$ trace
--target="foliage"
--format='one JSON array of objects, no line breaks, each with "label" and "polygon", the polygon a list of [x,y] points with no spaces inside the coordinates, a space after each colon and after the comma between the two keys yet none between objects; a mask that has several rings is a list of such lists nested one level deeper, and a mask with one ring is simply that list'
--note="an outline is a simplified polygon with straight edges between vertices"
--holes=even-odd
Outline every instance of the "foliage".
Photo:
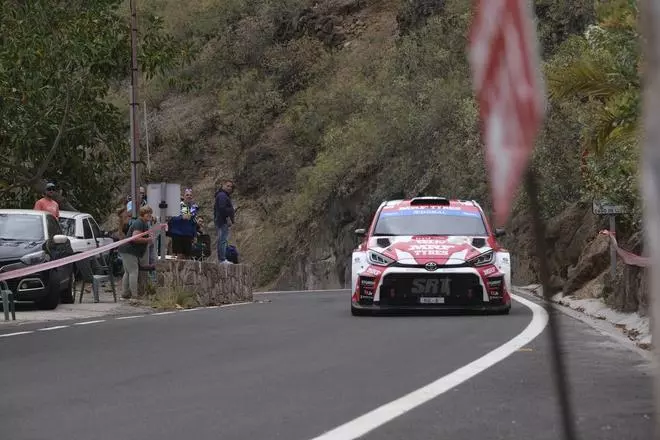
[{"label": "foliage", "polygon": [[637,225],[640,220],[640,202],[638,181],[639,137],[641,106],[639,69],[641,58],[636,21],[637,13],[636,2],[628,0],[618,0],[597,6],[598,23],[589,27],[583,36],[572,37],[561,46],[547,67],[550,98],[564,107],[579,105],[578,121],[582,126],[581,141],[585,153],[595,153],[586,160],[584,171],[584,196],[590,198],[609,198],[614,202],[626,204],[633,209],[633,215],[629,219],[630,225]]},{"label": "foliage", "polygon": [[[338,13],[331,8],[335,1],[203,0],[183,9],[175,0],[159,0],[152,8],[167,11],[166,24],[181,41],[192,41],[197,54],[193,63],[167,79],[175,85],[168,91],[218,95],[218,107],[211,120],[218,131],[209,137],[218,145],[206,153],[218,160],[208,165],[211,176],[219,166],[234,168],[241,205],[247,207],[234,229],[244,256],[261,267],[259,285],[278,279],[284,265],[291,268],[295,257],[307,257],[313,240],[323,230],[336,241],[332,245],[338,261],[348,261],[353,227],[364,226],[381,200],[424,193],[476,199],[489,211],[490,201],[477,107],[474,101],[466,50],[472,3],[461,0],[406,0],[369,3],[369,13]],[[583,164],[582,147],[587,144],[607,157],[633,164],[632,149],[622,148],[608,156],[610,149],[631,146],[635,126],[637,49],[629,34],[631,22],[627,7],[596,6],[593,0],[535,0],[541,41],[552,94],[545,125],[538,140],[533,163],[543,178],[542,197],[545,217],[555,215],[577,199],[622,183],[616,168],[602,173],[604,161],[595,155]],[[313,14],[327,14],[322,19],[342,23],[346,44],[332,49],[303,23]],[[363,34],[353,32],[352,22],[371,13]],[[608,127],[608,112],[615,114],[616,128]],[[583,34],[598,12],[600,23]],[[527,208],[522,197],[515,212]],[[251,226],[243,226],[249,211]],[[623,197],[628,185],[617,192]],[[386,15],[391,23],[379,22]],[[177,141],[167,148],[178,149]]]},{"label": "foliage", "polygon": [[572,36],[583,32],[588,25],[592,24],[595,18],[595,0],[535,0],[534,3],[537,20],[537,26],[543,57],[550,57],[564,42]]},{"label": "foliage", "polygon": [[[32,207],[43,178],[57,181],[75,207],[97,213],[107,207],[106,197],[125,176],[120,173],[127,168],[126,124],[117,108],[105,101],[109,87],[115,81],[123,80],[130,71],[130,48],[126,17],[120,14],[121,0],[100,0],[61,2],[38,0],[27,2],[2,0],[0,60],[0,115],[0,146],[4,154],[0,161],[0,191],[6,206]],[[173,65],[179,55],[179,46],[161,32],[161,22],[151,18],[141,39],[140,62],[147,74],[155,73]]]}]

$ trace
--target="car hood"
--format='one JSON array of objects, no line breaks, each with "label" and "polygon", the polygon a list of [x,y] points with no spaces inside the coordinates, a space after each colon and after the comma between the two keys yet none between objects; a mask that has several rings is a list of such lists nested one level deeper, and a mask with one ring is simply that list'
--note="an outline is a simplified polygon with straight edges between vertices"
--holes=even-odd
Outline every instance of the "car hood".
[{"label": "car hood", "polygon": [[0,262],[10,260],[15,260],[19,259],[25,255],[42,250],[43,241],[12,240],[6,240],[0,239]]},{"label": "car hood", "polygon": [[368,244],[369,249],[380,253],[402,264],[411,265],[422,265],[431,262],[441,265],[455,265],[462,264],[492,249],[488,244],[487,237],[458,236],[442,237],[434,236],[430,237],[416,236],[395,236],[391,237],[372,237]]}]

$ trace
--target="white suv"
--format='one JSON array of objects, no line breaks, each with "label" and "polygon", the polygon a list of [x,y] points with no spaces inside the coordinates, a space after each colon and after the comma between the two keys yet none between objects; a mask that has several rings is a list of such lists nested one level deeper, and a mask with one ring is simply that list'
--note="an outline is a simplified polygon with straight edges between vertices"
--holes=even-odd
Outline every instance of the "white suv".
[{"label": "white suv", "polygon": [[112,243],[113,239],[99,227],[93,216],[87,213],[68,211],[60,211],[59,222],[63,233],[69,237],[73,251],[79,253]]}]

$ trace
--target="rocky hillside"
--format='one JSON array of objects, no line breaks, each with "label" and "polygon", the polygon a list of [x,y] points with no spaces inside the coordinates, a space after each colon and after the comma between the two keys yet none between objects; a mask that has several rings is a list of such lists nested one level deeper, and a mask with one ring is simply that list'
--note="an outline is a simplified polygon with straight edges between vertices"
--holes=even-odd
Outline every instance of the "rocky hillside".
[{"label": "rocky hillside", "polygon": [[[366,225],[378,204],[385,199],[422,193],[477,199],[486,207],[490,206],[476,107],[473,99],[466,56],[466,39],[471,3],[463,0],[210,0],[182,4],[173,0],[159,0],[146,7],[163,16],[167,29],[190,50],[193,61],[144,83],[141,93],[148,103],[153,168],[148,180],[177,181],[194,188],[208,218],[212,215],[212,193],[222,178],[231,177],[237,182],[238,221],[233,236],[244,258],[259,267],[258,286],[278,288],[327,288],[347,285],[349,255],[354,245],[353,228]],[[603,155],[591,155],[586,128],[596,121],[590,101],[581,96],[554,93],[544,130],[539,139],[534,163],[543,179],[543,215],[549,219],[548,241],[556,286],[580,287],[603,272],[601,253],[593,243],[600,221],[590,217],[586,199],[617,185],[616,177],[601,182]],[[578,53],[587,53],[584,31],[608,12],[598,11],[591,0],[536,0],[543,55],[549,75],[570,71]],[[535,281],[536,271],[524,197],[518,199],[508,244],[516,255],[515,278],[520,283]],[[631,235],[636,229],[635,218],[627,219],[624,234]]]}]

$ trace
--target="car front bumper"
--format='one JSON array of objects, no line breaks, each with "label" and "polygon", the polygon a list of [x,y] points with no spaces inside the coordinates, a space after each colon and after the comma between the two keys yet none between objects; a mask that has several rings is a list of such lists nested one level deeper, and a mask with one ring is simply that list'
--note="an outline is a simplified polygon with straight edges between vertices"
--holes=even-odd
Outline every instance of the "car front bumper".
[{"label": "car front bumper", "polygon": [[480,305],[442,305],[430,304],[408,305],[382,305],[375,303],[368,305],[360,304],[354,301],[350,307],[355,311],[373,314],[404,313],[402,312],[418,313],[422,312],[427,313],[449,313],[453,312],[472,313],[499,313],[506,312],[511,309],[511,303],[484,303]]},{"label": "car front bumper", "polygon": [[369,311],[456,311],[493,312],[507,312],[511,307],[511,299],[502,273],[493,271],[484,276],[476,269],[467,267],[455,268],[444,267],[433,272],[412,268],[388,268],[379,276],[371,276],[367,274],[360,274],[356,290],[352,296],[352,306],[354,310]]},{"label": "car front bumper", "polygon": [[[48,283],[48,273],[41,272],[18,278],[12,278],[6,281],[7,287],[13,292],[15,301],[38,301],[47,296],[49,292]],[[9,272],[12,270],[28,267],[19,262],[6,265],[2,268],[2,272]],[[0,288],[4,287],[0,281]]]}]

